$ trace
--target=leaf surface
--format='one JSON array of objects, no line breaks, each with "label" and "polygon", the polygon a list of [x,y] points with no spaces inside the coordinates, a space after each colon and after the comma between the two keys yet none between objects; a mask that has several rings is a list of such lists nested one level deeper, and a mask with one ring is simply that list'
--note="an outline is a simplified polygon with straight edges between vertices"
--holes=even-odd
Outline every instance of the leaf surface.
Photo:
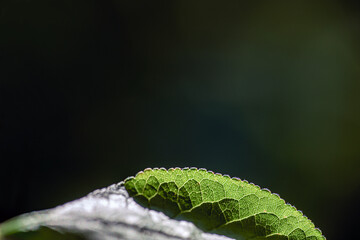
[{"label": "leaf surface", "polygon": [[106,188],[97,190],[82,198],[65,204],[52,209],[25,214],[9,220],[0,225],[0,240],[106,240],[132,240],[136,239],[151,240],[230,240],[230,238],[204,232],[190,222],[181,221],[172,219],[160,212],[147,209],[141,206],[137,203],[128,194],[122,182]]},{"label": "leaf surface", "polygon": [[242,180],[225,175],[215,174],[204,169],[188,168],[172,168],[168,170],[163,169],[147,169],[125,180],[125,187],[130,195],[141,204],[149,208],[161,211],[172,218],[191,221],[201,229],[237,239],[298,240],[324,240],[325,238],[309,219],[294,207],[288,204],[276,194],[272,193],[268,190]]}]

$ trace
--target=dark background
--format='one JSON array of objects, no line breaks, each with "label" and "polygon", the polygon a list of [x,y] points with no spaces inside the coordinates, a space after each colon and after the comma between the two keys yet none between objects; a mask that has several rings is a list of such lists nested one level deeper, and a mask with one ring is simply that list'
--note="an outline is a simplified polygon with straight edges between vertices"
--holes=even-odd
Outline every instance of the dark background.
[{"label": "dark background", "polygon": [[24,212],[49,208],[80,197],[95,189],[107,186],[148,167],[196,166],[242,178],[272,190],[300,209],[321,228],[328,239],[354,239],[358,225],[360,194],[360,44],[360,4],[356,1],[194,1],[116,0],[112,1],[70,0],[0,0],[0,222]]}]

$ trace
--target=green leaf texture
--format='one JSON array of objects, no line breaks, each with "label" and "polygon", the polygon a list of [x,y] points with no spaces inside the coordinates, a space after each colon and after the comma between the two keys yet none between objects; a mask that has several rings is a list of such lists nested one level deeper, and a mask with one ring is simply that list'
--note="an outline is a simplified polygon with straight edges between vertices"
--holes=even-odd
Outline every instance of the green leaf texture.
[{"label": "green leaf texture", "polygon": [[294,207],[288,204],[276,194],[272,194],[270,191],[238,178],[231,178],[227,175],[215,174],[204,169],[188,168],[172,168],[168,170],[154,168],[156,169],[146,169],[135,176],[125,179],[125,188],[132,197],[141,204],[149,208],[161,211],[173,218],[191,221],[200,228],[206,231],[225,235],[236,239],[297,240],[322,240],[326,239],[310,220]]}]

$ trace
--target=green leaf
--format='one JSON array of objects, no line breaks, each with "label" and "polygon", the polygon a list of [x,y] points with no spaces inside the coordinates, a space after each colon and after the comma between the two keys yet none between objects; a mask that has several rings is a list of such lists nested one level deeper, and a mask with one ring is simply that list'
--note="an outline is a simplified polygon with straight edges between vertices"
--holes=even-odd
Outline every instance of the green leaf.
[{"label": "green leaf", "polygon": [[125,187],[130,195],[143,206],[160,211],[173,218],[191,221],[204,231],[225,235],[236,239],[299,240],[324,240],[325,238],[309,219],[294,207],[288,204],[276,194],[272,194],[269,190],[265,189],[237,178],[231,178],[227,175],[215,174],[204,169],[188,168],[172,168],[168,170],[154,168],[156,169],[146,169],[135,176],[125,179]]}]

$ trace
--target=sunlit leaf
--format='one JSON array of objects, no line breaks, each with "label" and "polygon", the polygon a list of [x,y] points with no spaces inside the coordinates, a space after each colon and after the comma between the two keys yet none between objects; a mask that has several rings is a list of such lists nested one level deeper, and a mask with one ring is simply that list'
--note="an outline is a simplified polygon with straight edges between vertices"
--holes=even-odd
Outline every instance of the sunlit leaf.
[{"label": "sunlit leaf", "polygon": [[125,186],[130,195],[141,204],[152,209],[158,210],[175,219],[184,219],[192,222],[205,231],[217,233],[232,237],[236,239],[263,239],[280,240],[284,239],[297,240],[324,240],[325,238],[309,219],[294,207],[288,204],[276,194],[273,194],[268,190],[239,179],[211,172],[204,169],[188,168],[167,169],[147,169],[125,180]]}]

